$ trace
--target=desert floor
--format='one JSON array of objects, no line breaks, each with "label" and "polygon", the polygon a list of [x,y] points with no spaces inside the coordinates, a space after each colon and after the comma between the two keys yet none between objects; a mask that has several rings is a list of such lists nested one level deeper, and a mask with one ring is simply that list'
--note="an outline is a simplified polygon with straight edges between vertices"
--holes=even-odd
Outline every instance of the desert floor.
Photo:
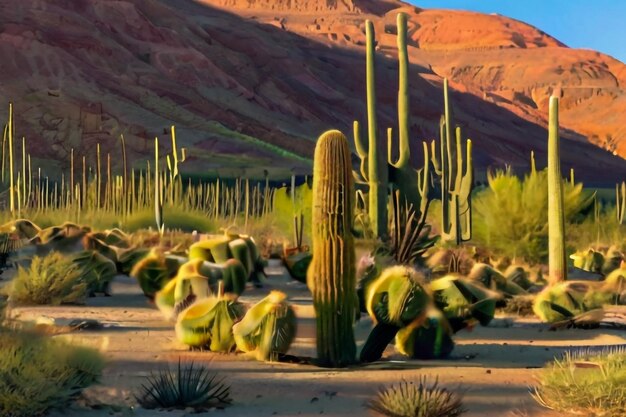
[{"label": "desert floor", "polygon": [[[37,307],[13,308],[11,316],[21,320],[54,319],[58,325],[73,319],[96,319],[104,325],[102,329],[64,334],[54,337],[69,337],[81,343],[102,349],[108,360],[101,383],[88,389],[82,399],[70,409],[52,413],[53,417],[140,416],[182,416],[192,414],[191,410],[181,411],[164,411],[144,410],[137,406],[134,394],[150,373],[182,358],[208,363],[231,383],[233,404],[223,409],[215,409],[195,415],[238,416],[363,416],[372,415],[363,405],[381,385],[405,380],[413,380],[422,375],[436,376],[443,385],[465,391],[464,403],[468,411],[466,417],[503,416],[559,416],[537,406],[529,393],[540,367],[555,356],[570,348],[626,344],[626,335],[609,329],[548,331],[545,326],[531,319],[497,317],[490,326],[456,334],[457,345],[450,360],[424,361],[407,360],[394,352],[393,345],[388,348],[384,361],[343,370],[330,370],[307,365],[256,362],[242,355],[226,355],[207,352],[191,352],[176,340],[173,323],[166,322],[157,309],[148,302],[132,279],[120,275],[113,284],[111,297],[90,298],[85,306]],[[272,262],[266,271],[269,277],[267,285],[261,289],[249,288],[241,298],[247,304],[261,299],[270,289],[279,289],[288,293],[299,317],[297,337],[289,353],[294,355],[315,356],[315,325],[311,299],[305,285],[287,278],[285,270],[278,264]],[[371,321],[363,316],[356,328],[358,344],[362,345],[372,325]]]}]

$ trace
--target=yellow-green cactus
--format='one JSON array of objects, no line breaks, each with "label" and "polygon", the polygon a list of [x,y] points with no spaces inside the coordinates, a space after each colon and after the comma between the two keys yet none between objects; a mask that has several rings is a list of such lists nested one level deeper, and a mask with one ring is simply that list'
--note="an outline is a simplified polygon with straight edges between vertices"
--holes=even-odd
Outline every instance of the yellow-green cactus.
[{"label": "yellow-green cactus", "polygon": [[394,266],[386,269],[366,289],[366,299],[365,306],[375,325],[361,351],[360,358],[362,362],[370,362],[380,359],[386,347],[393,339],[401,328],[410,325],[418,327],[424,322],[428,308],[431,303],[431,297],[424,285],[425,281],[424,276],[414,269],[406,266]]},{"label": "yellow-green cactus", "polygon": [[487,325],[492,320],[495,313],[496,304],[501,297],[499,293],[489,290],[482,285],[456,274],[450,274],[435,280],[430,283],[430,288],[434,296],[435,303],[440,310],[442,310],[455,332],[469,326],[473,326],[476,322],[482,325]]},{"label": "yellow-green cactus", "polygon": [[316,315],[317,333],[317,359],[320,366],[341,367],[356,362],[356,348],[353,325],[358,309],[355,273],[355,256],[352,229],[354,213],[354,191],[351,167],[351,155],[346,138],[341,132],[335,130],[324,133],[317,142],[314,159],[312,231],[313,247],[313,256],[307,277],[307,284],[312,293]]},{"label": "yellow-green cactus", "polygon": [[295,336],[297,323],[293,309],[288,304],[286,294],[278,291],[272,291],[269,295],[250,308],[242,320],[233,326],[233,333],[238,349],[247,353],[254,353],[256,359],[261,361],[274,360],[277,355],[286,353]]},{"label": "yellow-green cactus", "polygon": [[157,292],[155,296],[155,302],[157,306],[166,318],[175,318],[178,313],[195,301],[209,297],[211,294],[211,278],[203,274],[201,270],[203,264],[202,260],[197,259],[188,261],[180,267],[175,277],[167,283],[163,289]]},{"label": "yellow-green cactus", "polygon": [[227,353],[232,351],[236,345],[232,330],[234,324],[244,317],[244,306],[237,301],[235,296],[228,294],[219,296],[213,296],[197,301],[179,314],[175,328],[176,334],[179,341],[189,346],[197,348],[208,348],[212,351]]},{"label": "yellow-green cactus", "polygon": [[413,359],[435,359],[447,357],[454,348],[454,342],[452,338],[453,330],[448,321],[441,311],[434,309],[430,309],[425,322],[414,322],[399,330],[395,339],[395,347],[398,352]]}]

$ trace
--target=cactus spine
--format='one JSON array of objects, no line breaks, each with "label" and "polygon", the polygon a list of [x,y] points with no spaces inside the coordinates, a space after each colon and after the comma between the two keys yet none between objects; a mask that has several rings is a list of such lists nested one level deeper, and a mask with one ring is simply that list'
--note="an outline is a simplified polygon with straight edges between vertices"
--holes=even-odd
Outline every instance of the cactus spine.
[{"label": "cactus spine", "polygon": [[367,153],[362,145],[358,122],[354,121],[354,138],[357,152],[361,160],[361,174],[369,186],[368,196],[369,200],[369,216],[371,227],[376,237],[382,238],[386,235],[387,221],[387,201],[388,175],[386,161],[382,152],[378,152],[378,131],[376,113],[375,68],[375,33],[373,23],[367,19],[366,24],[366,63],[368,130],[368,148]]},{"label": "cactus spine", "polygon": [[452,117],[448,92],[448,80],[444,78],[444,114],[440,123],[440,152],[439,161],[436,153],[435,142],[431,143],[432,153],[432,160],[435,170],[441,181],[441,205],[442,223],[441,228],[442,238],[447,241],[451,241],[457,244],[471,239],[471,194],[473,187],[473,174],[472,141],[467,138],[465,158],[462,151],[462,132],[460,127],[455,128],[455,148],[452,147]]},{"label": "cactus spine", "polygon": [[323,134],[317,142],[314,159],[312,231],[313,245],[313,258],[307,274],[307,284],[313,296],[317,328],[317,353],[319,366],[342,367],[355,362],[356,349],[353,325],[358,309],[358,302],[356,292],[354,244],[352,234],[354,188],[351,170],[350,153],[346,138],[341,132],[334,130]]},{"label": "cactus spine", "polygon": [[549,281],[551,285],[566,280],[567,276],[567,269],[565,247],[564,222],[563,195],[563,180],[561,175],[559,145],[559,125],[558,114],[559,98],[552,96],[549,103],[549,127],[548,150],[548,216],[549,238]]}]

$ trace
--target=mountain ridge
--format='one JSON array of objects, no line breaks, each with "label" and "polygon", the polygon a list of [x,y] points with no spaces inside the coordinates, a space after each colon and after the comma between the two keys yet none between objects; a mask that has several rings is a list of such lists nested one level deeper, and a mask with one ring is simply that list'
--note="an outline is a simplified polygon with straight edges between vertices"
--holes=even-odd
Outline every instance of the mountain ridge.
[{"label": "mountain ridge", "polygon": [[[68,169],[68,155],[71,148],[93,160],[95,143],[101,143],[104,153],[119,154],[119,134],[125,135],[131,161],[141,168],[150,157],[153,138],[158,135],[167,150],[169,125],[177,125],[179,143],[191,149],[186,169],[229,175],[257,175],[268,168],[278,175],[308,172],[315,138],[325,129],[338,128],[350,136],[352,121],[365,119],[364,21],[373,19],[378,39],[378,69],[379,127],[395,126],[397,80],[395,56],[395,16],[400,10],[409,14],[411,77],[412,135],[415,141],[435,139],[442,108],[441,78],[449,77],[456,118],[475,142],[477,162],[482,170],[509,164],[520,170],[527,168],[530,150],[535,150],[539,161],[545,154],[547,98],[558,86],[565,92],[562,101],[563,168],[576,167],[578,178],[604,183],[626,177],[625,161],[611,156],[608,151],[623,153],[626,147],[626,132],[616,115],[625,103],[626,66],[597,52],[574,50],[532,26],[500,16],[422,9],[393,0],[381,1],[353,0],[321,16],[317,12],[224,6],[221,0],[152,0],[124,1],[88,0],[28,0],[4,10],[0,18],[0,94],[15,101],[17,134],[26,136],[36,164],[48,165],[50,170]],[[599,164],[611,173],[596,171]],[[414,162],[419,164],[420,154],[415,151]],[[590,140],[609,151],[588,144]]]}]

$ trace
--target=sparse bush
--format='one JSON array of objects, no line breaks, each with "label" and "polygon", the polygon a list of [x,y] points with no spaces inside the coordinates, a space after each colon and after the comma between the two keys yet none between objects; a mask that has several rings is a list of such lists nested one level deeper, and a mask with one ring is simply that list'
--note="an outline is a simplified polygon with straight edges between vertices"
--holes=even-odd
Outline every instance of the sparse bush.
[{"label": "sparse bush", "polygon": [[418,382],[404,381],[397,384],[393,384],[388,387],[382,387],[374,398],[366,403],[367,408],[388,417],[454,417],[462,415],[465,411],[462,402],[462,396],[439,386],[438,380],[430,384],[426,377],[421,377]]},{"label": "sparse bush", "polygon": [[[488,247],[498,254],[516,258],[523,258],[530,262],[539,263],[547,259],[548,229],[547,207],[548,203],[547,182],[547,170],[527,174],[522,180],[509,171],[500,171],[489,175],[489,187],[478,193],[473,199],[473,216],[475,236],[476,241]],[[583,192],[582,184],[572,185],[567,180],[564,184],[564,199],[565,219],[566,223],[575,223],[583,221],[587,210],[593,207],[593,196]]]},{"label": "sparse bush", "polygon": [[9,298],[12,303],[21,304],[34,304],[39,305],[48,304],[55,305],[77,303],[82,302],[86,296],[87,284],[82,278],[82,269],[69,258],[57,252],[52,252],[44,257],[35,256],[28,268],[18,266],[18,271],[9,291]]},{"label": "sparse bush", "polygon": [[231,403],[230,392],[230,386],[224,383],[217,374],[211,371],[205,366],[192,363],[184,364],[179,360],[176,370],[165,369],[149,376],[146,384],[142,384],[142,388],[136,398],[141,406],[148,409],[169,409],[174,408],[179,409],[192,408],[198,411],[212,407],[226,405]]},{"label": "sparse bush", "polygon": [[32,417],[41,415],[53,408],[63,407],[80,393],[82,389],[96,382],[99,378],[105,362],[98,352],[86,348],[73,346],[61,341],[51,339],[38,335],[0,328],[0,417]]},{"label": "sparse bush", "polygon": [[600,417],[613,417],[626,415],[626,351],[622,348],[617,349],[605,348],[600,351],[583,351],[566,353],[562,359],[556,359],[543,370],[539,378],[539,382],[532,393],[534,399],[544,407],[561,412],[577,415]]}]

